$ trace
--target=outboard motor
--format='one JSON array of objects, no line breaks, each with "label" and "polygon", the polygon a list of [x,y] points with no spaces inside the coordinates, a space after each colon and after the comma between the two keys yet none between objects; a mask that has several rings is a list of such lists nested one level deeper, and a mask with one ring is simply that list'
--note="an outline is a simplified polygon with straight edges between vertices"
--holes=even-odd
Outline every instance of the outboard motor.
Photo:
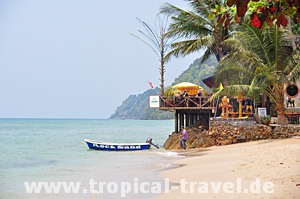
[{"label": "outboard motor", "polygon": [[152,144],[152,138],[147,138],[146,143]]},{"label": "outboard motor", "polygon": [[152,138],[147,138],[146,143],[148,143],[156,147],[157,148],[159,148],[159,146],[152,143]]}]

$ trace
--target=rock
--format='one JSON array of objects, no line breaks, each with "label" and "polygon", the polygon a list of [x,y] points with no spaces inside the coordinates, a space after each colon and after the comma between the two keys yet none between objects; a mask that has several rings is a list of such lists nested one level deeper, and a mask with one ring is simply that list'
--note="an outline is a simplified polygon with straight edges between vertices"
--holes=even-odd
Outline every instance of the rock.
[{"label": "rock", "polygon": [[[222,145],[234,144],[240,142],[262,139],[268,139],[270,138],[275,139],[282,138],[280,139],[288,138],[293,136],[300,135],[300,127],[278,126],[273,129],[269,126],[262,125],[244,122],[240,123],[235,121],[234,125],[229,122],[219,121],[214,121],[210,123],[210,127],[208,131],[198,127],[187,128],[189,138],[187,142],[187,148],[199,148]],[[166,141],[164,145],[166,149],[180,149],[180,134],[173,132]]]}]

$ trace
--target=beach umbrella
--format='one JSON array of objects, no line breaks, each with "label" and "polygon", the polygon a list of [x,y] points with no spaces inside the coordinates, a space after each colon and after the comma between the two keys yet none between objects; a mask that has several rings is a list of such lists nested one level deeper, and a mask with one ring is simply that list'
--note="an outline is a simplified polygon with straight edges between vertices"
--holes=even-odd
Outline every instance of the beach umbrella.
[{"label": "beach umbrella", "polygon": [[200,91],[205,91],[201,86],[188,82],[182,82],[180,83],[179,83],[175,85],[172,86],[172,88],[182,91],[183,91],[187,90],[189,95],[196,95],[198,93],[198,89],[202,90]]}]

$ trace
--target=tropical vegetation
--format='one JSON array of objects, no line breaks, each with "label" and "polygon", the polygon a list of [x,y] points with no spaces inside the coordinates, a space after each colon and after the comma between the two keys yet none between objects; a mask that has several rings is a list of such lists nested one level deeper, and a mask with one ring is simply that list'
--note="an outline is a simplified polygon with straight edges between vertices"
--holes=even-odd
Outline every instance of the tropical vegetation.
[{"label": "tropical vegetation", "polygon": [[135,95],[131,95],[126,99],[122,102],[122,103],[110,117],[112,119],[152,119],[150,120],[156,119],[160,120],[161,119],[170,119],[174,118],[174,117],[173,113],[165,111],[160,111],[157,109],[150,109],[149,106],[149,95],[157,95],[157,92],[159,92],[159,88],[155,88],[157,89],[150,89],[141,94]]},{"label": "tropical vegetation", "polygon": [[221,91],[215,94],[215,96],[224,95],[231,96],[239,94],[247,96],[256,96],[262,93],[266,94],[275,104],[278,118],[278,123],[285,124],[286,122],[284,114],[284,83],[294,82],[300,78],[300,62],[299,49],[295,48],[295,44],[288,29],[276,26],[270,27],[266,26],[261,29],[258,29],[250,26],[242,25],[234,35],[224,43],[230,50],[229,54],[221,60],[220,64],[216,72],[216,80],[220,82],[226,82],[227,86]]},{"label": "tropical vegetation", "polygon": [[159,71],[160,69],[160,80],[161,84],[160,85],[161,95],[164,95],[164,86],[165,88],[164,82],[166,69],[165,68],[165,63],[167,62],[167,58],[166,58],[170,45],[170,40],[171,39],[166,36],[168,20],[168,17],[161,18],[160,14],[156,15],[156,22],[154,27],[138,18],[137,19],[140,23],[144,27],[145,31],[139,30],[140,36],[134,35],[136,34],[130,34],[133,36],[139,39],[151,48],[158,58],[159,58],[160,66]]},{"label": "tropical vegetation", "polygon": [[[298,68],[299,62],[294,38],[291,32],[291,23],[288,29],[281,28],[288,25],[288,18],[293,17],[293,22],[298,23],[298,10],[297,6],[299,2],[282,1],[287,3],[282,5],[281,1],[251,0],[243,1],[239,0],[219,1],[187,0],[193,9],[189,12],[167,3],[162,9],[162,13],[171,15],[173,21],[170,25],[167,35],[171,37],[178,37],[184,40],[176,42],[171,45],[173,49],[168,55],[183,56],[196,51],[205,46],[206,50],[205,55],[213,53],[221,62],[216,75],[218,81],[224,82],[229,86],[220,93],[217,93],[215,96],[227,93],[231,96],[242,94],[253,97],[257,96],[261,93],[265,93],[276,105],[278,119],[279,123],[285,123],[284,110],[284,83],[299,79]],[[243,24],[245,22],[249,23],[234,30],[233,38],[228,39],[230,34],[229,29],[233,21]],[[233,4],[237,7],[232,9]],[[212,10],[215,15],[210,14]]]},{"label": "tropical vegetation", "polygon": [[[262,0],[215,0],[211,1],[205,0],[186,0],[190,6],[191,10],[185,10],[171,4],[167,3],[162,6],[161,12],[171,19],[167,31],[162,34],[165,38],[171,38],[175,40],[171,45],[171,49],[167,54],[163,54],[162,58],[167,61],[173,56],[185,56],[205,48],[205,52],[200,62],[206,61],[213,54],[220,63],[215,73],[216,82],[221,82],[225,84],[225,89],[219,91],[212,97],[219,97],[222,95],[243,95],[255,98],[263,94],[267,95],[276,106],[278,121],[281,125],[286,123],[284,115],[284,85],[291,82],[294,82],[300,78],[299,37],[295,37],[295,34],[299,34],[300,30],[299,26],[300,0],[282,0],[278,1]],[[201,79],[215,70],[214,68],[201,66],[198,71],[191,71],[190,69],[175,80],[174,84],[180,81],[187,81],[198,84],[202,83]],[[153,34],[150,28],[146,26],[148,33]],[[198,74],[202,78],[197,78]]]},{"label": "tropical vegetation", "polygon": [[215,22],[214,18],[210,18],[211,14],[210,9],[214,7],[224,5],[224,0],[217,0],[213,1],[203,0],[186,0],[191,7],[191,11],[182,9],[174,5],[167,3],[163,5],[161,9],[161,13],[165,14],[171,17],[171,20],[167,34],[167,37],[178,39],[171,45],[172,49],[167,55],[169,59],[172,55],[177,57],[181,56],[185,56],[195,52],[199,52],[202,48],[206,48],[203,58],[203,62],[211,55],[215,55],[218,61],[226,55],[226,51],[223,46],[223,41],[228,37],[229,33],[229,28]]},{"label": "tropical vegetation", "polygon": [[300,22],[300,0],[238,0],[227,0],[225,5],[216,7],[210,10],[216,18],[220,18],[241,24],[247,24],[250,22],[254,27],[261,28],[265,25],[271,27],[274,25],[286,27],[289,23],[289,20],[292,20],[296,24]]},{"label": "tropical vegetation", "polygon": [[181,82],[188,82],[196,84],[202,87],[206,90],[210,90],[210,88],[205,85],[202,80],[212,76],[214,73],[217,67],[218,63],[215,57],[216,56],[210,56],[206,61],[202,63],[203,60],[202,57],[198,58],[190,65],[188,69],[178,76],[171,85],[173,85],[177,84]]}]

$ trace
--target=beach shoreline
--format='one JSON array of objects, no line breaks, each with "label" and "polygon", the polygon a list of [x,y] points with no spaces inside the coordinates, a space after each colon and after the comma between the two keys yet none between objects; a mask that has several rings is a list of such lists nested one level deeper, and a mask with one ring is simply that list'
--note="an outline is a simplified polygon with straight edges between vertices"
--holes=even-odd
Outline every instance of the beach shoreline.
[{"label": "beach shoreline", "polygon": [[184,151],[176,151],[179,156],[187,156],[185,158],[172,162],[173,166],[161,171],[161,178],[170,180],[170,185],[177,185],[170,188],[167,193],[164,193],[157,197],[158,199],[162,198],[166,199],[170,198],[190,198],[250,198],[296,198],[300,198],[300,136],[286,139],[274,139],[255,141],[223,146],[215,146],[204,149],[196,149]]}]

